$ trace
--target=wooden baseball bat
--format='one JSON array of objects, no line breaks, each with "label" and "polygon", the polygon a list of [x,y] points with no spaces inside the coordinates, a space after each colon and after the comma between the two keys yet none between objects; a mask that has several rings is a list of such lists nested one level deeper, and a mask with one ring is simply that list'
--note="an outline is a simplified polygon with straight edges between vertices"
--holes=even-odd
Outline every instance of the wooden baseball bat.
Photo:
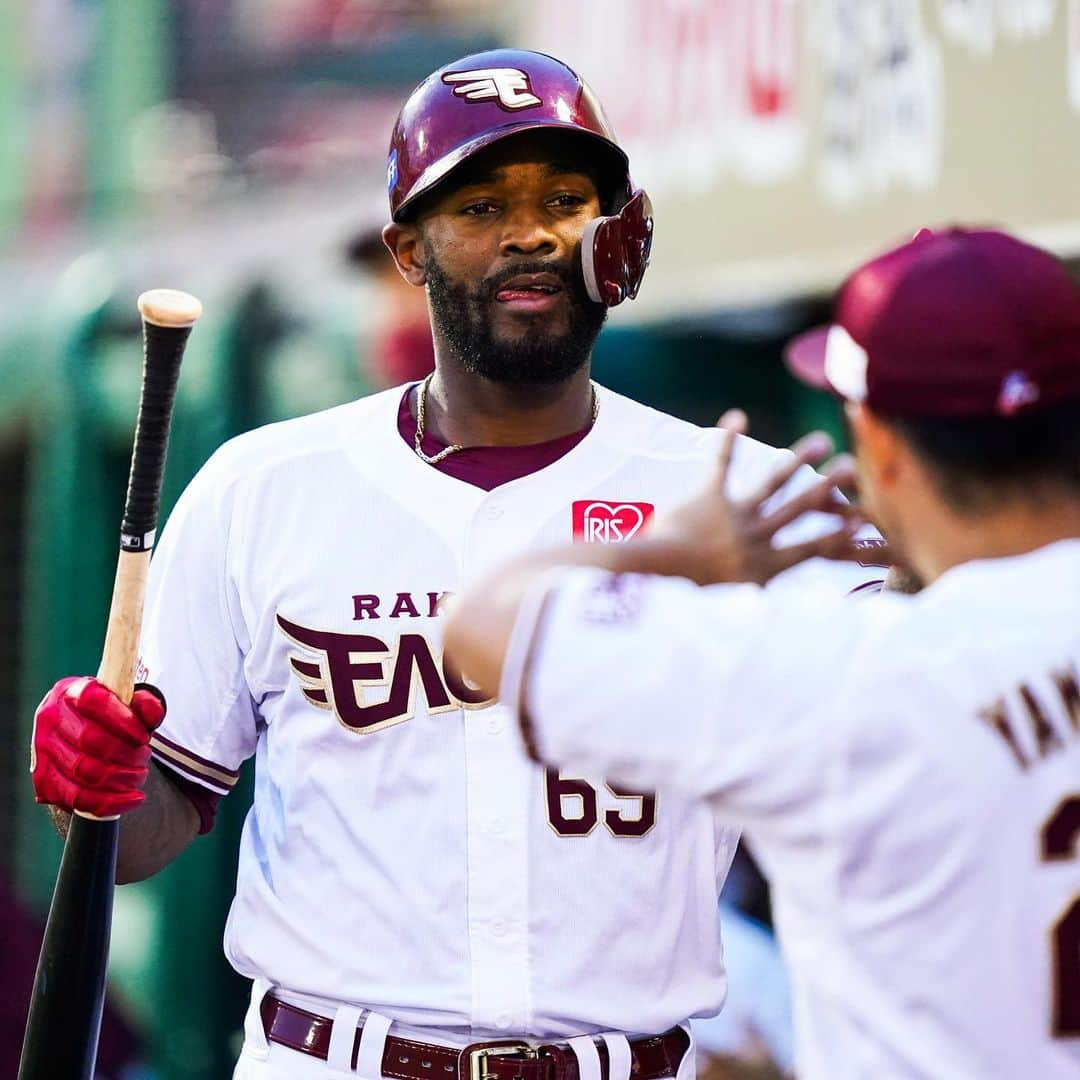
[{"label": "wooden baseball bat", "polygon": [[[104,999],[118,843],[119,818],[103,819],[77,812],[72,816],[38,963],[20,1063],[19,1080],[93,1080]],[[121,534],[119,558],[98,679],[128,703],[132,697],[147,573],[156,530],[162,478],[179,369],[187,338],[202,309],[199,300],[181,291],[161,289],[143,293],[137,301],[143,324],[144,354],[142,385]]]}]

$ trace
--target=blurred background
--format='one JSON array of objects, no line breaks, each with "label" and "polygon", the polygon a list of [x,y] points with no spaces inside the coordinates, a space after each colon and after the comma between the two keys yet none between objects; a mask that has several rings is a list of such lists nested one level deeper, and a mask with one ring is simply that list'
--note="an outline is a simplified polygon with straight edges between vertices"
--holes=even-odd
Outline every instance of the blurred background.
[{"label": "blurred background", "polygon": [[[854,262],[928,224],[1002,223],[1072,259],[1080,253],[1080,0],[461,0],[0,0],[0,558],[10,571],[0,588],[0,1074],[14,1075],[32,969],[61,846],[30,793],[26,754],[33,706],[58,676],[96,669],[113,571],[141,361],[134,298],[147,287],[176,286],[198,294],[207,310],[192,338],[182,376],[166,481],[166,507],[219,442],[251,426],[328,406],[423,374],[431,360],[422,295],[399,284],[376,236],[385,219],[385,151],[394,114],[409,89],[432,69],[468,52],[504,44],[550,51],[578,69],[596,89],[657,211],[655,258],[638,301],[615,310],[596,348],[595,376],[613,388],[705,424],[736,403],[748,409],[757,437],[780,444],[813,425],[838,428],[834,405],[787,379],[779,352],[787,336],[824,318],[832,289]],[[206,1080],[230,1075],[247,986],[227,969],[219,947],[251,777],[223,803],[216,828],[156,880],[118,890],[111,967],[114,1006],[103,1041],[102,1076]],[[734,899],[765,924],[769,911],[748,870]],[[780,994],[768,963],[763,998]]]}]

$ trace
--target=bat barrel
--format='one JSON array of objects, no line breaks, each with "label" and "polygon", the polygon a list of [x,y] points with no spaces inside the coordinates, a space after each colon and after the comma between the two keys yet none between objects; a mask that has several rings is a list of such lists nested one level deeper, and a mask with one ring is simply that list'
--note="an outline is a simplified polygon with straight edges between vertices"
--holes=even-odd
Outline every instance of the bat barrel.
[{"label": "bat barrel", "polygon": [[31,997],[30,1015],[25,1033],[18,1080],[93,1080],[103,1004],[118,840],[118,821],[93,821],[73,816],[58,876]]}]

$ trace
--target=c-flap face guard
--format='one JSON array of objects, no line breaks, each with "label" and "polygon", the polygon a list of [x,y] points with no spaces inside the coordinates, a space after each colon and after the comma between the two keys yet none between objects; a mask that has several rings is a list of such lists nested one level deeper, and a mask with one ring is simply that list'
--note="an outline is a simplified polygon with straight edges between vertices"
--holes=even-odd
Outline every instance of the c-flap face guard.
[{"label": "c-flap face guard", "polygon": [[593,219],[583,232],[581,252],[583,275],[587,292],[593,302],[613,307],[627,299],[636,297],[649,262],[653,236],[653,213],[650,199],[643,190],[637,189],[618,214]]}]

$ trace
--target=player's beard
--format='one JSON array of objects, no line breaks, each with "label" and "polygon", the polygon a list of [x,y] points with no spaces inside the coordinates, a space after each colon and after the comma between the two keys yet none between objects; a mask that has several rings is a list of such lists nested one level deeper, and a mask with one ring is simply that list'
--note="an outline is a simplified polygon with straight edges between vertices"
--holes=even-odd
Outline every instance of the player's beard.
[{"label": "player's beard", "polygon": [[[589,300],[581,277],[542,261],[522,262],[484,280],[475,288],[451,281],[437,261],[429,257],[427,265],[427,283],[433,321],[466,371],[500,383],[515,384],[552,384],[564,381],[585,365],[607,314],[606,307]],[[528,273],[555,273],[562,279],[568,306],[568,329],[562,334],[551,333],[547,320],[540,318],[517,340],[503,341],[495,339],[487,313],[499,289],[514,276]]]}]

